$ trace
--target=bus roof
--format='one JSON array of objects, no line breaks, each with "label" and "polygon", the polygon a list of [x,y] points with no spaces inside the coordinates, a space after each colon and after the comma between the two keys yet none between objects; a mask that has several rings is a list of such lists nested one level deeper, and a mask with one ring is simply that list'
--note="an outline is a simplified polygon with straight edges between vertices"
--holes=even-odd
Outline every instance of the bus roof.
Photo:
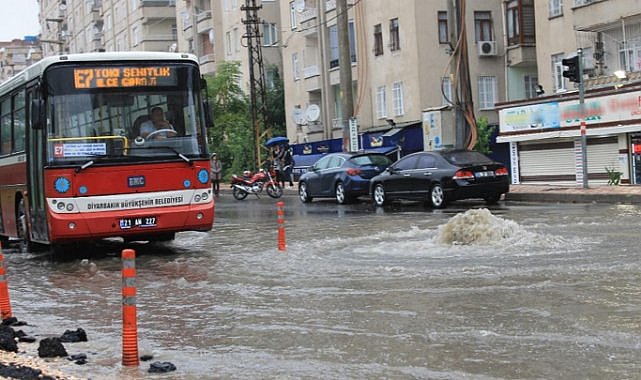
[{"label": "bus roof", "polygon": [[60,62],[103,62],[126,61],[156,61],[171,60],[175,61],[179,60],[190,61],[198,65],[198,60],[196,56],[192,54],[183,53],[161,52],[133,51],[129,52],[102,52],[71,54],[52,56],[46,57],[21,71],[11,78],[0,84],[0,96],[17,86],[27,82],[42,75],[46,68],[53,64]]}]

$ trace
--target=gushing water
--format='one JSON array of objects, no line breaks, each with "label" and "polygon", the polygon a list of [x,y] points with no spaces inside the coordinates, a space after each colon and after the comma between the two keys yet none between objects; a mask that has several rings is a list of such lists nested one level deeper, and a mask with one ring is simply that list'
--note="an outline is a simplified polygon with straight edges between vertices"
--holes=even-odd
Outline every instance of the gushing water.
[{"label": "gushing water", "polygon": [[523,228],[515,222],[498,217],[493,215],[488,209],[483,208],[481,209],[472,209],[456,215],[447,223],[439,227],[436,239],[438,243],[457,245],[471,245],[502,244],[507,240],[512,240],[518,236],[522,236],[525,232]]}]

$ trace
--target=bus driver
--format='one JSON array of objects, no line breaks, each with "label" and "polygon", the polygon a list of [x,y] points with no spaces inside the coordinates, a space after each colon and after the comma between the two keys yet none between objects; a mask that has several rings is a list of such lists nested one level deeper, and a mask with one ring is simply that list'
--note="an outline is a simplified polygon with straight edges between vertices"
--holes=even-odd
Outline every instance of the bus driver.
[{"label": "bus driver", "polygon": [[140,137],[147,138],[150,134],[152,139],[171,137],[177,135],[172,125],[165,118],[163,108],[156,106],[151,109],[151,114],[150,119],[142,123],[140,127]]}]

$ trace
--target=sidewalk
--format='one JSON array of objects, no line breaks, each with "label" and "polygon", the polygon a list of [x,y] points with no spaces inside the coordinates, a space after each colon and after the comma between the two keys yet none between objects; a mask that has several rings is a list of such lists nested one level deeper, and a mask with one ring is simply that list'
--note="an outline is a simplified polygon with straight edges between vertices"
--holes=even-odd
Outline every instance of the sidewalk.
[{"label": "sidewalk", "polygon": [[[576,186],[564,185],[510,185],[510,192],[504,196],[506,201],[527,202],[577,203],[641,204],[641,186],[633,185],[620,185],[616,186],[598,185],[593,185],[586,189]],[[298,192],[298,185],[295,181],[293,188],[285,188],[283,192],[285,196],[297,196]],[[221,183],[220,188],[222,193],[232,194],[229,183]],[[266,192],[262,195],[267,196]]]},{"label": "sidewalk", "polygon": [[598,185],[590,186],[586,189],[578,186],[538,185],[510,185],[510,192],[505,196],[505,200],[510,201],[535,202],[587,203],[636,204],[641,204],[641,186],[623,185],[614,186]]}]

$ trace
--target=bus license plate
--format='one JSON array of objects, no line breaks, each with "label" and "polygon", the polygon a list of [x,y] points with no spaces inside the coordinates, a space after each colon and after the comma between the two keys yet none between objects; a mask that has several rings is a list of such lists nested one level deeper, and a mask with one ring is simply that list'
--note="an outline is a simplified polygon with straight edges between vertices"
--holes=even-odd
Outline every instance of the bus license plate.
[{"label": "bus license plate", "polygon": [[120,229],[129,229],[137,227],[145,228],[148,227],[155,227],[157,224],[157,219],[153,216],[143,217],[125,218],[119,219]]}]

